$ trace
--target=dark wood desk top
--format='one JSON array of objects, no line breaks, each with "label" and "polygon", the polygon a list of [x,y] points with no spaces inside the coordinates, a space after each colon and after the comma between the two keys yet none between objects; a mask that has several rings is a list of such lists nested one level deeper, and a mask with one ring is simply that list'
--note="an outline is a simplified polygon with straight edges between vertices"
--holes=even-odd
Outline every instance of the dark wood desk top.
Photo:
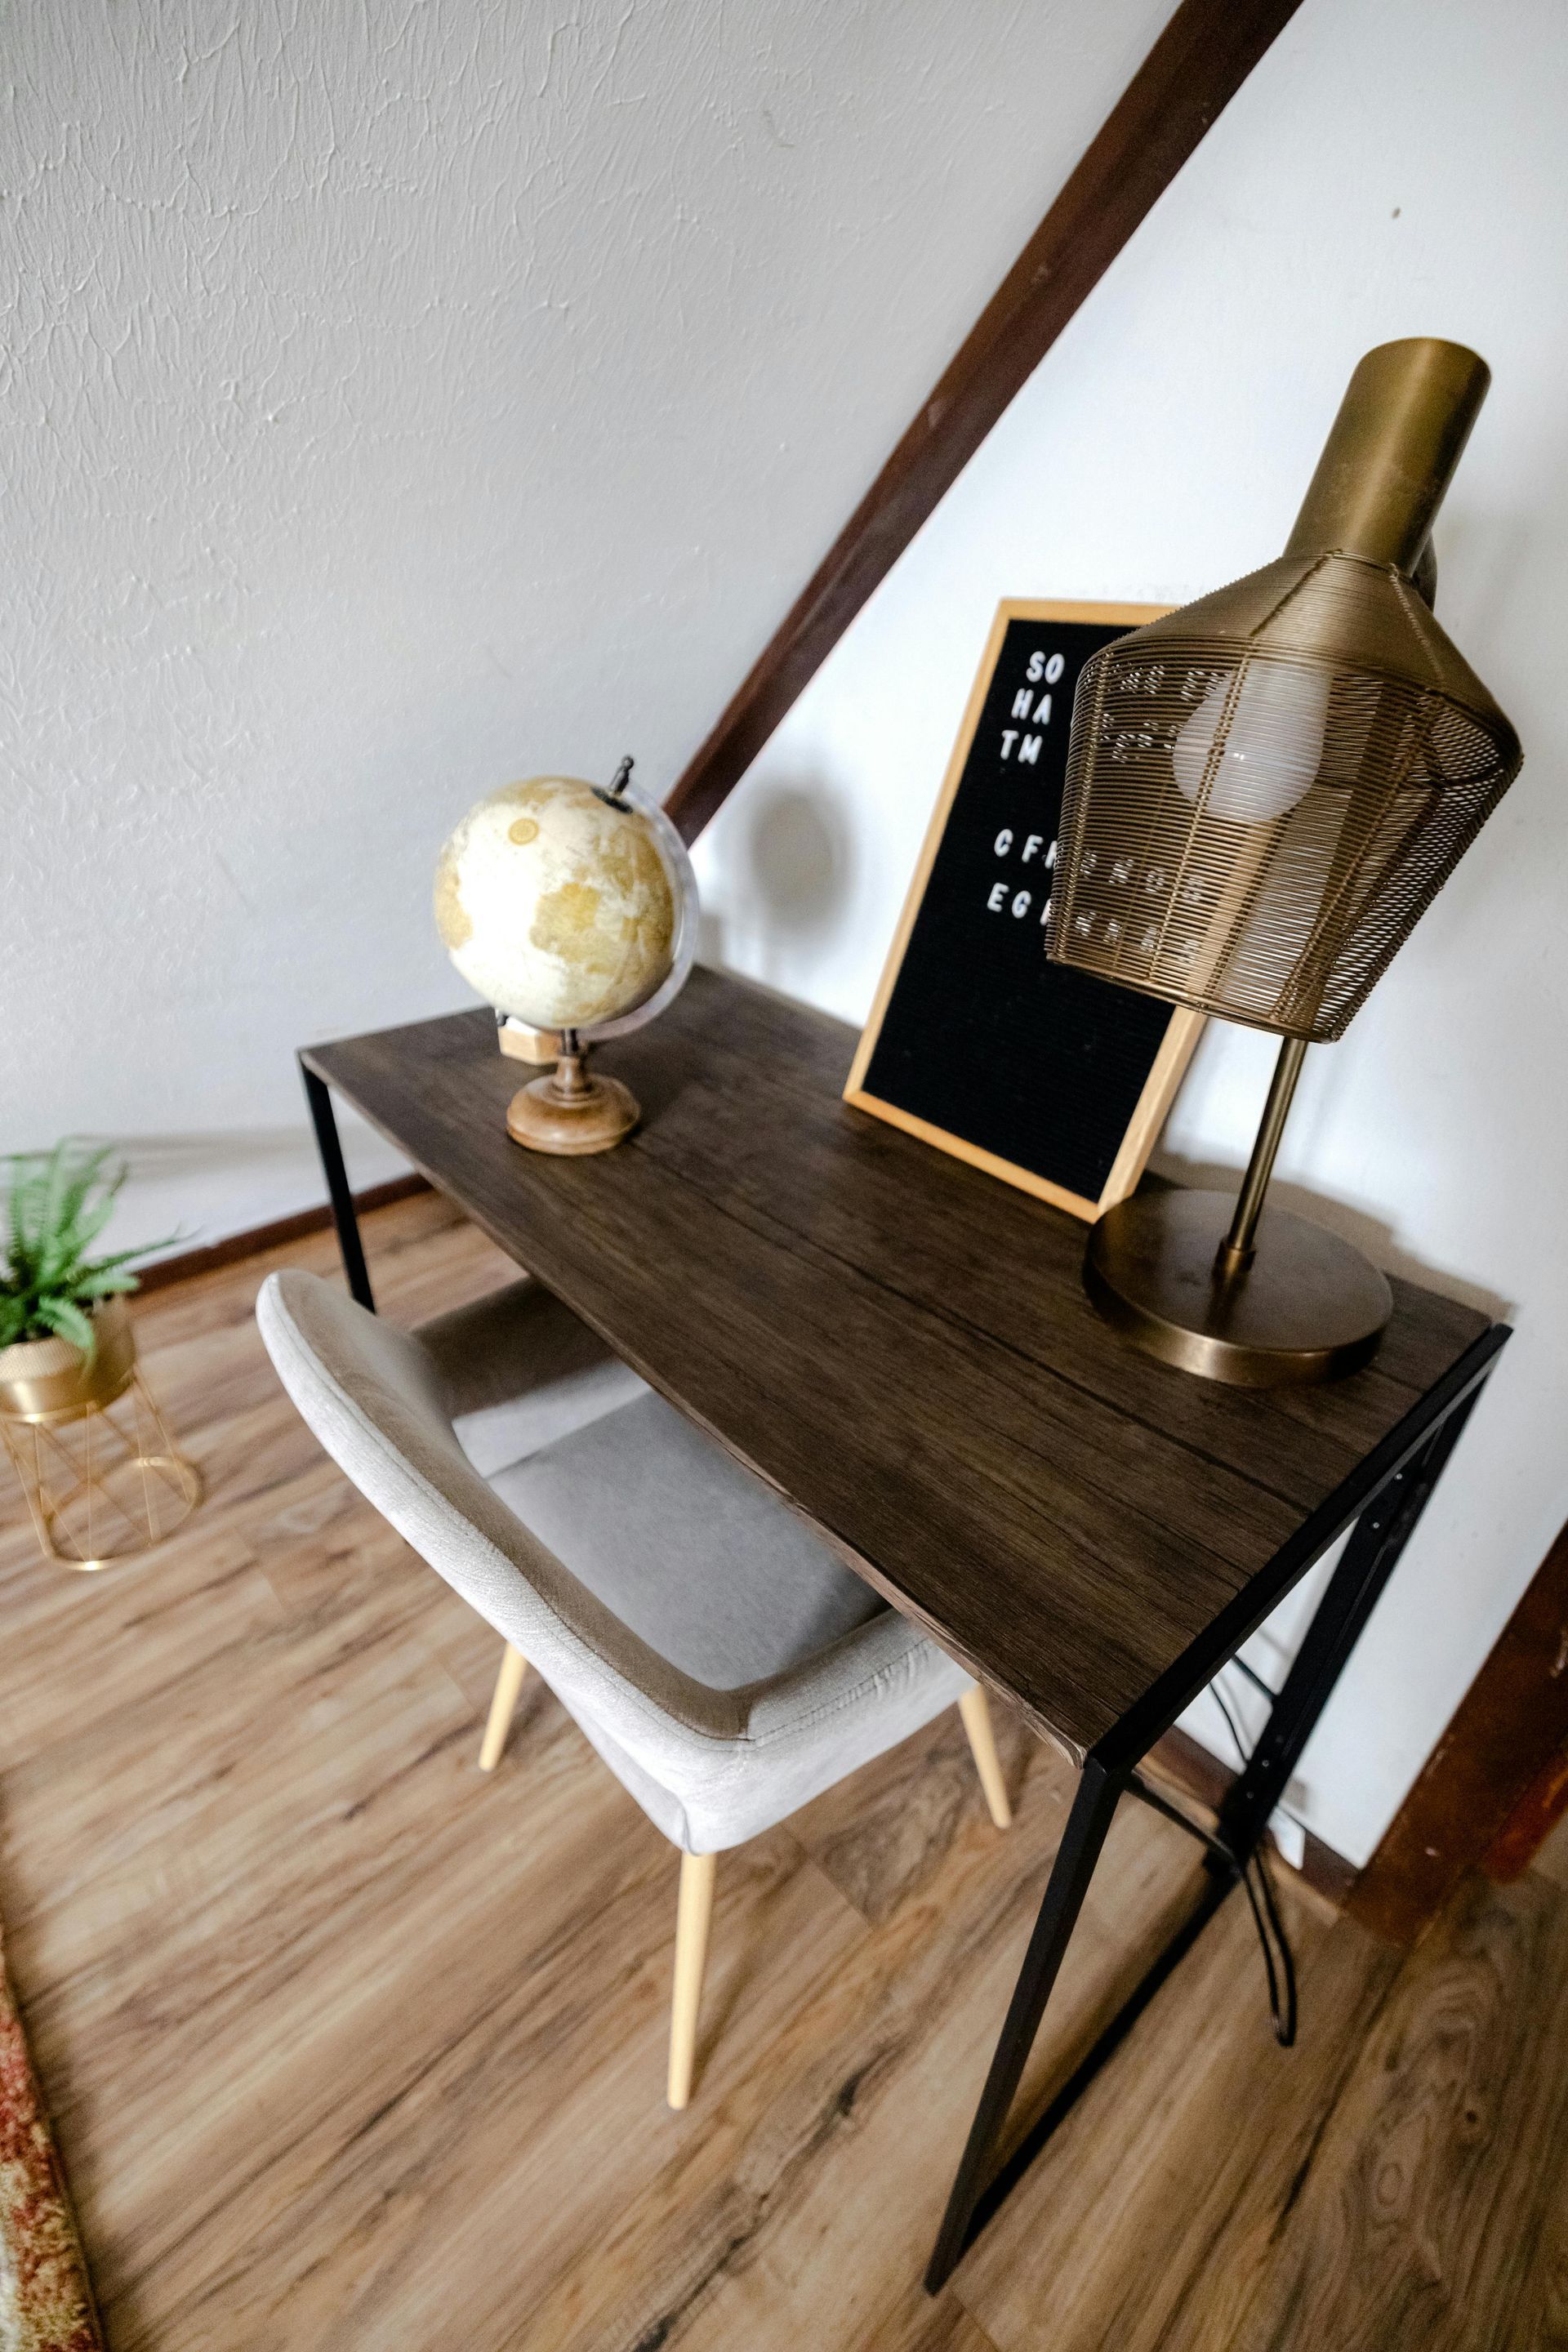
[{"label": "dark wood desk top", "polygon": [[492,1016],[482,1009],[309,1050],[302,1058],[658,1390],[783,1493],[873,1585],[1077,1752],[1088,1751],[1170,1678],[1297,1533],[1488,1327],[1480,1314],[1401,1281],[1383,1353],[1351,1381],[1318,1389],[1249,1395],[1163,1368],[1127,1347],[1099,1319],[1080,1290],[1084,1225],[840,1103],[856,1033],[751,985],[699,970],[665,1016],[601,1055],[638,1094],[645,1123],[626,1145],[597,1158],[563,1160],[524,1152],[505,1133],[504,1108],[528,1071],[498,1053]]}]

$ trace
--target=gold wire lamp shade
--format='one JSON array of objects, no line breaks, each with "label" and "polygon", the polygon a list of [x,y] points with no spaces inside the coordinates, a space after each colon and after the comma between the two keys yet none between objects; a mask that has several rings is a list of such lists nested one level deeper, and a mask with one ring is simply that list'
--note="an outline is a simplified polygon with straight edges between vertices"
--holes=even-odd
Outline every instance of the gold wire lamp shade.
[{"label": "gold wire lamp shade", "polygon": [[1241,1198],[1194,1192],[1142,1194],[1107,1214],[1092,1234],[1085,1278],[1100,1309],[1149,1351],[1210,1376],[1254,1387],[1338,1377],[1371,1359],[1393,1307],[1387,1283],[1354,1249],[1321,1229],[1262,1202],[1306,1044],[1338,1039],[1520,769],[1521,749],[1512,727],[1432,615],[1431,525],[1490,379],[1485,362],[1460,345],[1417,338],[1377,348],[1356,369],[1283,557],[1270,565],[1115,642],[1086,666],[1076,697],[1047,947],[1052,958],[1133,989],[1281,1034],[1286,1041]]}]

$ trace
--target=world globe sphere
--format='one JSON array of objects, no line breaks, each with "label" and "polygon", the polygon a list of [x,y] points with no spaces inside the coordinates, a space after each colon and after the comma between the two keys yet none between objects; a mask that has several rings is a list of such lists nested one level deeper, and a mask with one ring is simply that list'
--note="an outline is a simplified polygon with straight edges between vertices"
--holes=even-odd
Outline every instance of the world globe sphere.
[{"label": "world globe sphere", "polygon": [[670,975],[681,916],[680,851],[660,836],[674,830],[657,806],[606,795],[578,777],[542,776],[507,785],[479,801],[457,825],[437,858],[434,897],[436,925],[454,964],[468,984],[499,1011],[542,1030],[589,1029],[620,1018],[652,998]]}]

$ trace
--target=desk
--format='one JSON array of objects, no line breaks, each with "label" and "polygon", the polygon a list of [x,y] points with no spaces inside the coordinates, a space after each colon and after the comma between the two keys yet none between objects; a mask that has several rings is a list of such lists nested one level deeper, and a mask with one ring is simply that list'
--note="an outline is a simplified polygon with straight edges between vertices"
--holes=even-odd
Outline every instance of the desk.
[{"label": "desk", "polygon": [[[492,1016],[482,1009],[308,1050],[300,1055],[352,1291],[373,1304],[331,1105],[335,1088],[516,1261],[566,1303],[647,1381],[784,1496],[856,1571],[1072,1754],[1079,1784],[927,2276],[934,2290],[1101,2061],[1237,1882],[1438,1477],[1508,1328],[1412,1284],[1394,1281],[1394,1315],[1379,1358],[1352,1380],[1323,1388],[1250,1393],[1204,1382],[1136,1354],[1101,1322],[1081,1292],[1082,1224],[840,1103],[856,1038],[850,1028],[739,981],[699,970],[669,1012],[605,1055],[643,1103],[643,1127],[613,1153],[576,1160],[525,1153],[505,1133],[504,1108],[526,1073],[498,1053]],[[1141,1793],[1140,1759],[1326,1549],[1354,1527],[1248,1765],[1227,1795],[1202,1900],[999,2179],[992,2164],[1008,2109],[1120,1796]]]}]

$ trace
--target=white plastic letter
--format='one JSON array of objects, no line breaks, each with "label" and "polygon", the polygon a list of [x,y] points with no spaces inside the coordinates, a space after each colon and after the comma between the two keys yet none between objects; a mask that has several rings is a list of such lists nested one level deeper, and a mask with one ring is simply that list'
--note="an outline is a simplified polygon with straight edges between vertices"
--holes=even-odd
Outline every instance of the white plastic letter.
[{"label": "white plastic letter", "polygon": [[1007,729],[1003,731],[1001,756],[1005,761],[1011,757],[1013,744],[1017,739],[1018,730]]},{"label": "white plastic letter", "polygon": [[1022,855],[1023,862],[1027,863],[1034,857],[1043,845],[1043,837],[1036,834],[1031,834],[1026,837]]},{"label": "white plastic letter", "polygon": [[1026,675],[1031,684],[1037,683],[1041,677],[1046,667],[1044,656],[1037,650],[1030,656]]},{"label": "white plastic letter", "polygon": [[994,845],[994,854],[999,856],[1006,856],[1012,845],[1014,838],[1012,830],[1005,827],[997,834]]},{"label": "white plastic letter", "polygon": [[1038,734],[1028,734],[1024,737],[1018,754],[1020,764],[1028,763],[1033,764],[1037,763],[1042,739]]},{"label": "white plastic letter", "polygon": [[1018,690],[1013,700],[1011,715],[1016,718],[1028,719],[1033,698],[1031,689],[1026,687]]},{"label": "white plastic letter", "polygon": [[1027,912],[1031,900],[1031,892],[1022,889],[1014,896],[1011,909],[1014,919],[1021,919]]},{"label": "white plastic letter", "polygon": [[1065,666],[1065,656],[1058,652],[1052,655],[1045,667],[1044,675],[1047,683],[1055,685],[1062,677]]},{"label": "white plastic letter", "polygon": [[1052,706],[1052,696],[1047,692],[1040,694],[1034,716],[1036,725],[1042,725],[1049,722]]},{"label": "white plastic letter", "polygon": [[987,900],[988,911],[1000,911],[1005,902],[1007,887],[1004,881],[998,881],[992,886]]}]

